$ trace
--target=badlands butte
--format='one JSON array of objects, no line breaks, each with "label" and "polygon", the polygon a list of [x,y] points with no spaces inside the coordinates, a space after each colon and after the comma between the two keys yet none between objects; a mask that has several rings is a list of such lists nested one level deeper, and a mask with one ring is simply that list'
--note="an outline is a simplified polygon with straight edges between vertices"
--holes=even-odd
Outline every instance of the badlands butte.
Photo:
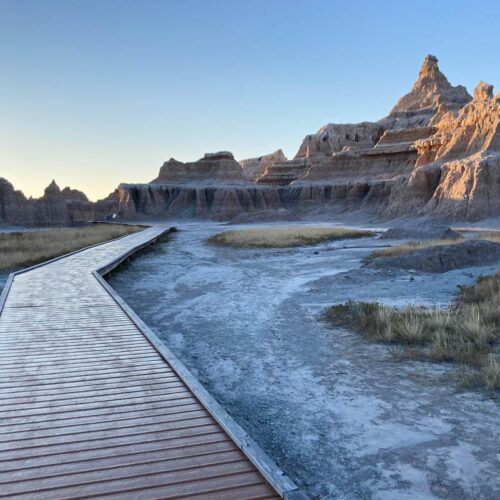
[{"label": "badlands butte", "polygon": [[439,68],[437,58],[429,54],[424,60],[417,79],[409,93],[400,98],[388,116],[377,121],[352,124],[328,124],[304,138],[294,158],[288,160],[281,149],[257,158],[236,161],[230,152],[209,153],[198,161],[183,163],[172,158],[163,164],[156,179],[143,184],[122,184],[104,200],[91,203],[83,193],[67,188],[62,190],[53,182],[40,199],[28,199],[5,179],[0,179],[0,223],[20,225],[43,225],[75,223],[102,218],[114,214],[125,220],[174,217],[207,218],[228,221],[274,220],[280,218],[354,212],[382,221],[398,217],[425,217],[445,221],[475,221],[500,215],[500,94],[494,94],[492,85],[480,81],[471,96],[464,86],[452,86]]}]

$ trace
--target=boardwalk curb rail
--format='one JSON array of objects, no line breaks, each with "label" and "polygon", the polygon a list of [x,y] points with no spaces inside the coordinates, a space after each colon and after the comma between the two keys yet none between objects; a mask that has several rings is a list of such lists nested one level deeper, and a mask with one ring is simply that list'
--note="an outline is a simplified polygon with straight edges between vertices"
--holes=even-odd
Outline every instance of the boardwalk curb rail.
[{"label": "boardwalk curb rail", "polygon": [[[112,288],[103,277],[117,267],[133,254],[150,245],[167,234],[175,230],[174,228],[167,228],[152,237],[126,250],[118,256],[92,272],[93,276],[146,339],[158,354],[163,358],[202,405],[275,490],[279,495],[288,500],[299,500],[307,498],[298,488],[242,428],[238,425],[193,376],[185,366],[161,341],[156,335],[137,315]],[[104,242],[64,255],[43,263],[10,274],[0,297],[0,316],[4,308],[11,288],[16,276],[95,247],[103,245],[110,242]],[[117,239],[125,238],[129,235]]]}]

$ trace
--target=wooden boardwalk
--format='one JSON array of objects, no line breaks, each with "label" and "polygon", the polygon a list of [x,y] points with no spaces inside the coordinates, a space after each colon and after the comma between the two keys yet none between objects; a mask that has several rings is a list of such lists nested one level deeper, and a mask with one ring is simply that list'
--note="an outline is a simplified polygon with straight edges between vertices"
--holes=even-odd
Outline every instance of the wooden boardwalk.
[{"label": "wooden boardwalk", "polygon": [[3,305],[0,299],[0,498],[58,499],[63,498],[201,498],[214,499],[275,498],[279,495],[291,498],[298,493],[296,488],[245,436],[243,432],[190,376],[187,371],[120,300],[95,272],[120,258],[161,235],[165,228],[153,227],[133,235],[82,251],[14,276]]}]

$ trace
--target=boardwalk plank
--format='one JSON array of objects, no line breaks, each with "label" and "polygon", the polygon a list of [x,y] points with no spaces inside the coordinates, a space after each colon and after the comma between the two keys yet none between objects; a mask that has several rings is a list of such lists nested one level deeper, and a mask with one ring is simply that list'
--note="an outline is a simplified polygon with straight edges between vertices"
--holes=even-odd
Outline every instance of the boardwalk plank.
[{"label": "boardwalk plank", "polygon": [[153,227],[139,233],[65,257],[15,276],[0,317],[0,497],[29,499],[96,498],[180,498],[187,497],[232,499],[241,498],[275,498],[277,493],[204,407],[175,371],[91,272],[160,235],[164,229]]}]

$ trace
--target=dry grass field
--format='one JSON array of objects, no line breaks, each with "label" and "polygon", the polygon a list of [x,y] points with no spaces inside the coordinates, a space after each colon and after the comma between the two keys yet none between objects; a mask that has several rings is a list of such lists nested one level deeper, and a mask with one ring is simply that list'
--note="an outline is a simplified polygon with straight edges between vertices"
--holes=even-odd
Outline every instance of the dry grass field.
[{"label": "dry grass field", "polygon": [[467,377],[468,382],[478,383],[489,390],[500,389],[500,356],[497,348],[500,337],[500,272],[495,275],[479,278],[474,286],[462,287],[455,302],[449,307],[444,309],[415,307],[411,306],[401,309],[389,307],[376,303],[350,302],[333,306],[325,311],[326,318],[335,325],[348,327],[374,341],[397,343],[404,347],[400,353],[404,358],[454,362],[464,364],[477,369],[473,377]]},{"label": "dry grass field", "polygon": [[209,238],[208,242],[216,245],[236,247],[282,248],[316,244],[321,242],[341,239],[354,238],[373,236],[374,232],[366,231],[337,228],[317,227],[306,227],[297,226],[293,227],[280,227],[225,231]]},{"label": "dry grass field", "polygon": [[29,232],[20,232],[0,233],[0,270],[14,270],[33,265],[70,252],[92,245],[137,232],[144,228],[140,226],[111,224],[95,224],[77,228],[67,228],[44,230]]}]

